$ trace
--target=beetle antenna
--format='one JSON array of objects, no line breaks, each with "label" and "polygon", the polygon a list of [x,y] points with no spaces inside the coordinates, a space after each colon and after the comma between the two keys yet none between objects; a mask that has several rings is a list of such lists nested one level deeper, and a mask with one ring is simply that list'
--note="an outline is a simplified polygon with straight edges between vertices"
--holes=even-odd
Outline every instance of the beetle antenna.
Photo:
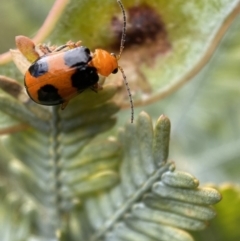
[{"label": "beetle antenna", "polygon": [[[119,55],[118,54],[117,59],[118,61],[121,57],[122,52],[123,52],[125,40],[126,34],[126,12],[122,3],[121,0],[117,0],[118,3],[121,9],[123,17],[123,21],[122,34],[120,46]],[[128,84],[126,76],[121,66],[118,66],[118,68],[121,72],[123,77],[124,83],[126,87],[128,94],[130,103],[131,113],[131,123],[133,123],[134,117],[134,109],[132,97],[129,85]]]},{"label": "beetle antenna", "polygon": [[120,47],[119,54],[117,57],[118,61],[119,60],[123,51],[124,47],[125,40],[126,34],[126,12],[122,3],[121,0],[117,0],[118,3],[121,9],[123,17],[123,21],[122,34]]},{"label": "beetle antenna", "polygon": [[127,80],[126,76],[121,66],[118,66],[118,68],[121,72],[123,77],[124,83],[126,87],[128,94],[130,103],[131,113],[131,123],[133,123],[134,117],[134,109],[132,97],[131,93]]}]

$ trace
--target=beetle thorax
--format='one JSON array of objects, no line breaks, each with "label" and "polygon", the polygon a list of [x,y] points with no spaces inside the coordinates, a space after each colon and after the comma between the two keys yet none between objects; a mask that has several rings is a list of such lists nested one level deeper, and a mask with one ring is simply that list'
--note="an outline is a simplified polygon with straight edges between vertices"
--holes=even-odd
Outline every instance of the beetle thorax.
[{"label": "beetle thorax", "polygon": [[100,49],[96,49],[93,55],[93,58],[91,62],[90,61],[90,65],[96,68],[98,73],[102,75],[107,77],[108,76],[118,68],[118,63],[117,58],[108,52],[104,50]]}]

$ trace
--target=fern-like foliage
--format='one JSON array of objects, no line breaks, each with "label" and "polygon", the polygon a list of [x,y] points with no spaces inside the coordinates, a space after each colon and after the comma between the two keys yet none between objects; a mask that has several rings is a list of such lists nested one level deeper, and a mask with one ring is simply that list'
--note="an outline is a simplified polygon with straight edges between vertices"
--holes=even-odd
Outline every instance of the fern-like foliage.
[{"label": "fern-like foliage", "polygon": [[151,119],[146,113],[142,112],[134,125],[128,124],[119,134],[119,140],[123,147],[124,153],[124,158],[120,170],[121,182],[116,186],[107,192],[100,193],[89,198],[85,201],[86,212],[91,224],[93,231],[88,240],[95,241],[101,240],[108,241],[151,241],[149,240],[170,241],[174,240],[183,241],[188,241],[193,240],[186,230],[200,230],[205,228],[208,220],[212,219],[215,215],[215,212],[210,205],[218,202],[221,198],[220,194],[214,189],[210,188],[198,188],[199,183],[198,180],[189,174],[182,172],[175,171],[175,167],[173,162],[167,162],[170,131],[170,121],[166,116],[160,116],[153,131]]},{"label": "fern-like foliage", "polygon": [[[92,143],[94,137],[100,133],[106,131],[114,125],[116,120],[112,115],[120,109],[113,103],[108,101],[117,91],[116,86],[110,85],[105,87],[103,91],[96,93],[88,89],[69,104],[68,108],[62,112],[58,107],[42,108],[31,101],[23,103],[6,95],[0,96],[1,101],[5,115],[1,114],[1,118],[5,118],[7,114],[11,124],[11,119],[28,124],[28,130],[1,137],[0,153],[1,179],[2,189],[1,196],[4,201],[0,203],[1,209],[4,213],[0,219],[2,228],[7,223],[4,217],[12,213],[14,222],[19,221],[28,217],[24,212],[18,212],[21,206],[29,203],[30,216],[28,229],[23,240],[35,235],[50,240],[55,239],[56,233],[64,224],[64,218],[76,204],[81,202],[81,197],[91,192],[112,186],[120,179],[117,170],[120,162],[121,152],[117,140],[107,140]],[[0,234],[4,241],[13,240],[22,240],[21,236],[4,228],[3,230],[6,235]],[[8,197],[12,192],[15,198],[13,203]],[[16,83],[7,88],[13,90]],[[18,222],[19,227],[24,223]],[[6,208],[12,206],[17,208]]]},{"label": "fern-like foliage", "polygon": [[[127,124],[125,128],[120,130],[117,138],[93,138],[110,128],[116,123],[113,115],[120,108],[108,100],[116,93],[117,89],[115,85],[108,85],[97,94],[90,90],[86,91],[73,100],[66,110],[62,111],[57,107],[42,108],[29,100],[24,102],[22,97],[16,100],[4,94],[0,98],[5,115],[0,115],[28,125],[26,130],[9,135],[2,136],[0,148],[1,154],[0,160],[1,182],[0,191],[1,195],[0,214],[1,237],[5,241],[20,240],[105,241],[144,241],[157,240],[170,241],[174,240],[185,241],[193,240],[186,230],[201,230],[206,226],[206,222],[215,216],[214,210],[209,206],[219,201],[221,197],[217,190],[206,188],[198,188],[198,180],[189,174],[175,171],[174,163],[167,160],[168,156],[170,133],[170,122],[167,117],[161,116],[153,129],[151,118],[146,113],[142,112],[134,124]],[[18,231],[14,232],[8,231],[17,227]],[[13,89],[14,84],[6,89]]]}]

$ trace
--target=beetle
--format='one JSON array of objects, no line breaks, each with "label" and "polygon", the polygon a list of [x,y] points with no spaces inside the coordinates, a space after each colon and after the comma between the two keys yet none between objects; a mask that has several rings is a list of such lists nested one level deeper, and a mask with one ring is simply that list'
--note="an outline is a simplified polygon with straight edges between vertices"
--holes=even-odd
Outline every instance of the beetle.
[{"label": "beetle", "polygon": [[50,48],[45,45],[39,45],[39,48],[43,54],[42,56],[39,55],[32,40],[24,36],[16,36],[16,44],[21,53],[32,63],[31,65],[25,74],[24,82],[27,93],[32,100],[39,104],[52,106],[61,104],[61,108],[64,109],[67,105],[70,99],[71,99],[88,88],[96,92],[103,87],[98,83],[99,79],[99,75],[106,77],[112,74],[116,74],[120,70],[122,74],[125,85],[128,92],[131,108],[131,122],[133,122],[134,114],[132,96],[123,69],[118,64],[118,60],[120,59],[124,46],[126,31],[126,16],[124,8],[121,1],[117,0],[123,15],[123,28],[119,54],[117,55],[108,52],[102,49],[96,49],[93,53],[86,47],[81,45],[81,41],[74,43],[70,41],[64,45]]}]

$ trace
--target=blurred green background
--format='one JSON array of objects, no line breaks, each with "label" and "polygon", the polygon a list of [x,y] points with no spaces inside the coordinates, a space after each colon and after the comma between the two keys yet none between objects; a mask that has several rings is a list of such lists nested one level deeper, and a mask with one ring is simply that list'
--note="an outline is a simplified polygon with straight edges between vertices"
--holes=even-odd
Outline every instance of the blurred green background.
[{"label": "blurred green background", "polygon": [[26,35],[30,37],[34,35],[43,22],[55,0],[40,0],[42,1],[34,0],[1,0],[0,13],[1,18],[0,23],[0,53],[6,52],[10,48],[14,48],[15,44],[15,36],[20,35]]}]

